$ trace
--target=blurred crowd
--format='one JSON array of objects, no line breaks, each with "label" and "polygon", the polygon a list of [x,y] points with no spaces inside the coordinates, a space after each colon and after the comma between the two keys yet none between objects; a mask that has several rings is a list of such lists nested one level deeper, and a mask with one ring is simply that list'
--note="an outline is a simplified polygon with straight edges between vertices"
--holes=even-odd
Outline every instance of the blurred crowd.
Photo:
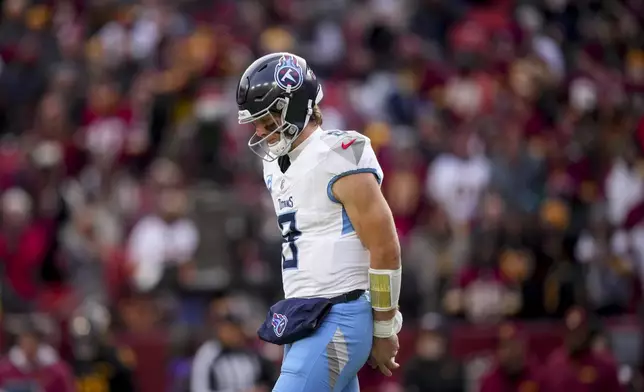
[{"label": "blurred crowd", "polygon": [[[245,146],[252,129],[237,124],[234,94],[238,77],[256,56],[275,51],[292,51],[307,59],[324,85],[325,97],[321,105],[325,129],[355,129],[370,137],[385,173],[383,190],[393,212],[403,249],[404,280],[401,307],[409,330],[421,329],[428,313],[446,323],[493,325],[508,319],[559,323],[573,305],[600,319],[639,314],[644,273],[644,3],[635,0],[115,0],[1,0],[0,35],[0,245],[2,308],[7,349],[18,331],[29,332],[19,340],[29,352],[34,337],[64,342],[95,331],[126,365],[130,356],[112,341],[117,333],[145,334],[158,328],[170,331],[177,376],[172,389],[189,389],[189,362],[197,347],[227,320],[251,338],[268,305],[282,295],[279,259],[281,239],[258,161]],[[446,348],[436,343],[430,351],[420,336],[418,358],[445,355]],[[48,319],[48,334],[15,325],[45,325],[33,317]],[[211,316],[222,297],[228,302],[226,316]],[[262,346],[262,355],[279,362],[279,351]],[[626,345],[637,352],[631,366],[641,366],[641,346]],[[95,316],[98,308],[110,317]]]}]

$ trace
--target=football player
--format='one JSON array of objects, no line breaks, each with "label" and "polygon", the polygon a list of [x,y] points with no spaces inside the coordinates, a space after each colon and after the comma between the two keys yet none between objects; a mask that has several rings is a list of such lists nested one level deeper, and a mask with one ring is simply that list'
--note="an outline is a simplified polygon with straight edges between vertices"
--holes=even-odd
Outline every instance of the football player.
[{"label": "football player", "polygon": [[357,373],[366,362],[389,377],[398,366],[395,359],[399,348],[397,335],[402,327],[402,316],[398,310],[401,282],[400,248],[390,209],[380,190],[383,174],[368,138],[355,131],[322,130],[322,115],[318,106],[323,96],[322,87],[304,58],[288,53],[272,53],[259,58],[249,66],[240,78],[237,91],[239,124],[253,124],[255,131],[248,143],[250,149],[263,159],[264,180],[272,198],[283,240],[281,261],[285,299],[272,306],[259,335],[264,340],[284,346],[284,357],[280,376],[273,390],[281,392],[310,391],[359,391]]}]

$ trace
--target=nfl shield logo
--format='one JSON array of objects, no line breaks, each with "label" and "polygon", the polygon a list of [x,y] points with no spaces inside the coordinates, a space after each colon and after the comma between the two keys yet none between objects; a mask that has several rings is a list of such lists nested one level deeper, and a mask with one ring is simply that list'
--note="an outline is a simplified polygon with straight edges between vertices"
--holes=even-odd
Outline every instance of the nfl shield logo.
[{"label": "nfl shield logo", "polygon": [[272,324],[274,332],[277,337],[281,337],[283,334],[287,325],[288,321],[287,317],[284,315],[278,313],[274,313],[272,319]]},{"label": "nfl shield logo", "polygon": [[283,89],[292,91],[296,90],[302,86],[304,78],[303,71],[296,58],[292,55],[284,54],[280,59],[275,69],[274,78],[278,86]]},{"label": "nfl shield logo", "polygon": [[271,192],[272,194],[272,187],[273,177],[272,175],[268,175],[266,179],[266,185],[270,193]]}]

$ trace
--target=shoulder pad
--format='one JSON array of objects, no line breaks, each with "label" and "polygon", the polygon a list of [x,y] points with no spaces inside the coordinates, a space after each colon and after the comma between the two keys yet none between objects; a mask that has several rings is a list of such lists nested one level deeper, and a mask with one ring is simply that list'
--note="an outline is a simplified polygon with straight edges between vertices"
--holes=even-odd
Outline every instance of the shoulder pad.
[{"label": "shoulder pad", "polygon": [[351,163],[357,165],[360,161],[365,151],[365,148],[370,142],[369,138],[355,131],[325,131],[326,135],[321,138],[328,146],[330,150],[331,160],[335,156],[341,157],[347,160]]},{"label": "shoulder pad", "polygon": [[324,130],[321,139],[323,141],[330,147],[332,147],[338,144],[342,141],[346,139],[359,138],[367,138],[358,132],[354,131],[330,130]]}]

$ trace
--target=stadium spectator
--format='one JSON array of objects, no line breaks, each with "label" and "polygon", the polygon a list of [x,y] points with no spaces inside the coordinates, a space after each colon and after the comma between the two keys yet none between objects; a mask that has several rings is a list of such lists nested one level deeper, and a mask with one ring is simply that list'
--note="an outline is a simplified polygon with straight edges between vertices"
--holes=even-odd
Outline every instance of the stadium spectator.
[{"label": "stadium spectator", "polygon": [[69,324],[69,331],[72,348],[73,360],[73,369],[76,380],[77,392],[88,392],[98,390],[109,392],[123,391],[132,392],[136,391],[133,375],[136,358],[131,348],[110,342],[108,331],[110,327],[110,317],[107,310],[94,301],[87,300],[74,313]]},{"label": "stadium spectator", "polygon": [[490,165],[487,159],[478,150],[476,138],[465,129],[453,138],[453,146],[450,152],[436,158],[430,167],[426,187],[428,195],[446,211],[453,225],[458,229],[475,218],[476,211],[482,196],[490,181]]},{"label": "stadium spectator", "polygon": [[71,369],[59,356],[55,349],[44,341],[40,332],[30,325],[23,325],[20,332],[17,336],[16,344],[10,349],[8,353],[0,362],[0,387],[6,391],[27,391],[40,390],[50,392],[74,392],[75,388]]},{"label": "stadium spectator", "polygon": [[[188,206],[187,193],[176,182],[161,187],[155,197],[156,207],[154,213],[140,220],[133,228],[128,243],[128,260],[134,264],[134,284],[137,289],[144,292],[157,288],[161,290],[173,290],[188,282],[191,265],[199,240],[199,234],[192,220],[185,216]],[[173,167],[168,169],[173,173],[179,169]],[[172,177],[179,176],[179,174],[167,174]]]},{"label": "stadium spectator", "polygon": [[521,298],[516,286],[499,266],[500,249],[499,244],[500,234],[498,230],[492,229],[478,232],[473,234],[473,241],[470,248],[470,263],[465,265],[456,275],[454,287],[448,290],[444,298],[445,310],[451,314],[464,316],[469,320],[476,323],[495,323],[505,316],[515,314],[521,307]]},{"label": "stadium spectator", "polygon": [[605,182],[607,205],[609,222],[613,225],[620,226],[625,222],[628,212],[632,210],[643,197],[642,191],[644,188],[644,183],[638,167],[638,153],[635,145],[629,144],[624,147],[624,151],[615,158],[607,175]]},{"label": "stadium spectator", "polygon": [[602,207],[598,206],[590,215],[588,229],[582,232],[576,245],[575,254],[576,258],[585,267],[585,284],[588,290],[588,302],[596,312],[603,315],[618,314],[626,312],[630,306],[636,281],[627,278],[632,275],[635,268],[632,264],[632,258],[628,249],[628,236],[621,231],[611,230]]},{"label": "stadium spectator", "polygon": [[516,325],[509,323],[504,323],[498,328],[496,362],[490,371],[487,372],[482,378],[479,389],[480,392],[509,392],[538,391],[545,390],[545,385],[541,366],[530,354],[526,348],[526,339]]},{"label": "stadium spectator", "polygon": [[614,358],[608,353],[601,351],[597,352],[592,349],[592,340],[596,330],[586,311],[578,307],[574,307],[566,314],[565,321],[567,330],[565,346],[552,353],[544,369],[546,390],[555,391],[620,391],[624,390],[619,382],[618,371]]},{"label": "stadium spectator", "polygon": [[416,343],[416,356],[411,359],[407,365],[403,384],[406,392],[418,392],[422,391],[433,392],[462,392],[466,391],[465,369],[459,361],[450,357],[444,322],[437,313],[428,313],[420,320],[420,334]]},{"label": "stadium spectator", "polygon": [[213,319],[216,338],[207,341],[198,350],[193,363],[191,378],[191,392],[211,392],[223,390],[265,392],[269,391],[278,377],[272,364],[257,353],[249,350],[247,337],[243,328],[244,321],[240,319],[223,299],[217,306],[213,306]]},{"label": "stadium spectator", "polygon": [[463,252],[464,246],[456,242],[445,213],[442,209],[436,209],[431,212],[427,212],[421,217],[409,236],[407,251],[403,256],[403,262],[407,270],[411,271],[416,280],[420,295],[429,299],[423,303],[417,308],[424,308],[423,310],[435,312],[441,310],[441,300],[445,290],[451,282],[451,276],[459,265],[458,258]]},{"label": "stadium spectator", "polygon": [[27,192],[19,188],[11,188],[2,194],[1,204],[2,212],[2,234],[0,238],[0,249],[6,282],[3,292],[3,307],[10,312],[26,312],[35,310],[41,292],[41,274],[51,237],[51,232],[46,224],[37,221],[34,217],[33,201]]}]

